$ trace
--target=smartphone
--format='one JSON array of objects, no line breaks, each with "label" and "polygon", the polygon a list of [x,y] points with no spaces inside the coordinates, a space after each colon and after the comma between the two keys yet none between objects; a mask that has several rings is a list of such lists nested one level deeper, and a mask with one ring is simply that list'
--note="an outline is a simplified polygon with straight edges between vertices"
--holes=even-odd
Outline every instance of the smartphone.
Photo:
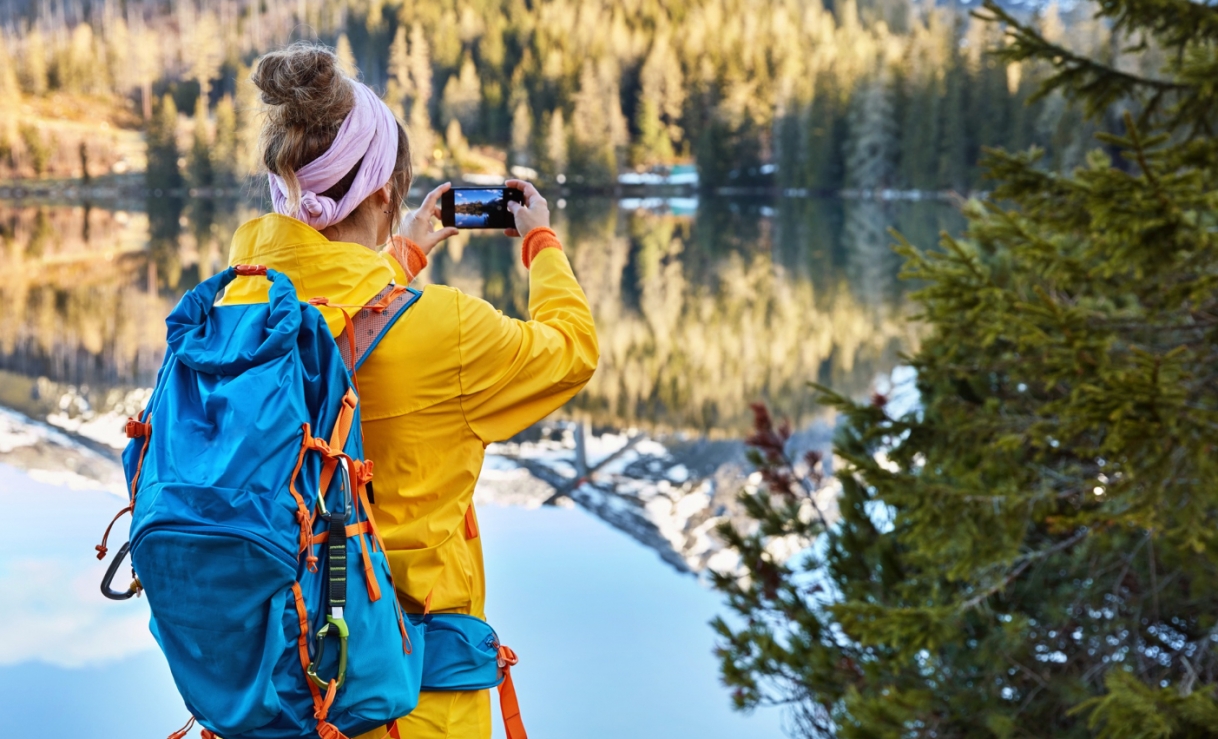
[{"label": "smartphone", "polygon": [[523,192],[516,188],[452,188],[442,194],[441,205],[441,222],[446,227],[455,227],[459,229],[515,229],[514,217],[507,207],[508,202],[513,201],[524,204]]}]

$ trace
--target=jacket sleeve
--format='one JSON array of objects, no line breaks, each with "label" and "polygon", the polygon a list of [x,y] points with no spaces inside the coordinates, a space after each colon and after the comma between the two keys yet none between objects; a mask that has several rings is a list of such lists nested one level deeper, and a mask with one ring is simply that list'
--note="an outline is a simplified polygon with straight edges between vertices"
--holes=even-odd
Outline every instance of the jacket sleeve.
[{"label": "jacket sleeve", "polygon": [[461,366],[460,373],[462,404],[467,424],[484,443],[507,439],[559,408],[591,379],[599,358],[597,338],[587,298],[577,282],[567,257],[560,248],[543,248],[532,257],[529,274],[530,290],[529,308],[531,321],[507,318],[485,301],[463,295],[458,300]]}]

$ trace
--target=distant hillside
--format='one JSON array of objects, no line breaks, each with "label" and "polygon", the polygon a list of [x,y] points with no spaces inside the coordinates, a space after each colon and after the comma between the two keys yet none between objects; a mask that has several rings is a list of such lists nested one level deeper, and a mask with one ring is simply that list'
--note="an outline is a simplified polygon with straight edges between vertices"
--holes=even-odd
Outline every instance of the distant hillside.
[{"label": "distant hillside", "polygon": [[[705,186],[779,187],[797,192],[898,189],[970,191],[982,185],[976,162],[982,146],[1045,147],[1052,167],[1080,165],[1096,130],[1054,96],[1030,106],[1025,104],[1044,70],[998,64],[983,51],[1002,42],[1001,29],[968,16],[969,6],[892,0],[682,0],[542,0],[422,1],[331,0],[303,3],[82,0],[74,3],[7,2],[0,11],[0,155],[0,176],[68,176],[80,143],[100,167],[138,167],[126,141],[56,135],[38,140],[23,133],[22,124],[43,99],[76,100],[114,127],[149,126],[171,100],[176,121],[149,159],[157,180],[206,190],[253,170],[256,97],[242,82],[259,53],[304,35],[335,46],[342,58],[379,92],[409,126],[418,171],[438,176],[525,166],[572,185],[611,186],[620,172],[695,162]],[[1110,45],[1107,30],[1091,20],[1089,6],[1079,3],[1068,14],[1049,3],[1036,12],[1035,22],[1068,47],[1086,51]],[[1153,53],[1121,63],[1154,65]]]}]

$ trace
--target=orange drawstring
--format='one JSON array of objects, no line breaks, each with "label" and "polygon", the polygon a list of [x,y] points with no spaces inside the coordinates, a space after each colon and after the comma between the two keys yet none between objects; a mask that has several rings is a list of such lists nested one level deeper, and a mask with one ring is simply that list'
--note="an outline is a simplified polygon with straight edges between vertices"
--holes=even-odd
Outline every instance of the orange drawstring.
[{"label": "orange drawstring", "polygon": [[188,722],[180,729],[169,735],[168,739],[182,739],[186,736],[196,723],[196,718],[192,715]]},{"label": "orange drawstring", "polygon": [[94,546],[97,553],[97,559],[101,560],[105,558],[108,552],[107,544],[108,538],[115,523],[124,515],[133,511],[133,503],[120,510],[115,516],[107,527],[104,533],[100,544]]},{"label": "orange drawstring", "polygon": [[[151,438],[152,428],[150,414],[146,423],[129,417],[126,426],[126,432],[129,438],[143,438],[144,440],[138,460],[136,470],[131,481],[129,500],[128,506],[119,511],[106,528],[101,543],[95,546],[98,560],[104,559],[108,551],[107,545],[108,537],[114,524],[126,513],[133,512],[138,481],[142,471],[142,467]],[[140,412],[140,419],[144,417],[144,412]]]}]

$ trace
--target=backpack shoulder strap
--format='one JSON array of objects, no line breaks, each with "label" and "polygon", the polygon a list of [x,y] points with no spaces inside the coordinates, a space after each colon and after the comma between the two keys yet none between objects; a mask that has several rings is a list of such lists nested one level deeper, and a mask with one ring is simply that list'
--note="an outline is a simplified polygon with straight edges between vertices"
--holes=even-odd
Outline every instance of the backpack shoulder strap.
[{"label": "backpack shoulder strap", "polygon": [[403,287],[391,284],[379,293],[363,308],[350,318],[354,335],[355,352],[352,358],[350,344],[346,341],[337,341],[344,364],[353,372],[358,371],[371,353],[396,322],[422,295],[422,291],[408,287]]}]

